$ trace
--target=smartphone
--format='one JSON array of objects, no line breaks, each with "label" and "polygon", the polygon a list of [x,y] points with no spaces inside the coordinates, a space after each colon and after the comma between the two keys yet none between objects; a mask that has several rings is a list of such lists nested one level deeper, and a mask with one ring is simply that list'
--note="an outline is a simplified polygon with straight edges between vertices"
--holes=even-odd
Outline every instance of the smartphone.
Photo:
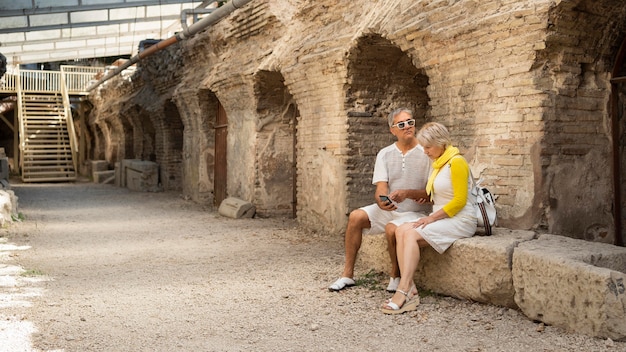
[{"label": "smartphone", "polygon": [[379,195],[379,199],[380,197],[381,201],[386,202],[386,204],[391,204],[392,202],[392,201],[388,196],[384,195]]}]

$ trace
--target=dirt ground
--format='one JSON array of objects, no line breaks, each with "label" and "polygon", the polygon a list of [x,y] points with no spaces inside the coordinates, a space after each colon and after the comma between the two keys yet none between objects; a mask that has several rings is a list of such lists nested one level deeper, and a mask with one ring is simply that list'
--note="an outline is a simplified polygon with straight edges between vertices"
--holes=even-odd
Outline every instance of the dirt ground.
[{"label": "dirt ground", "polygon": [[[341,271],[343,260],[342,235],[312,234],[300,229],[292,220],[236,219],[221,217],[216,211],[183,199],[176,193],[138,193],[112,186],[80,182],[73,184],[21,184],[13,182],[12,186],[19,199],[19,210],[25,219],[2,230],[0,239],[0,351],[398,351],[626,351],[626,343],[588,337],[530,321],[518,311],[440,296],[422,292],[422,303],[417,311],[397,316],[385,316],[378,308],[390,295],[383,290],[388,279],[385,274],[368,273],[365,268],[357,268],[359,286],[338,293],[328,292],[327,287]],[[15,271],[18,265],[24,272]]]}]

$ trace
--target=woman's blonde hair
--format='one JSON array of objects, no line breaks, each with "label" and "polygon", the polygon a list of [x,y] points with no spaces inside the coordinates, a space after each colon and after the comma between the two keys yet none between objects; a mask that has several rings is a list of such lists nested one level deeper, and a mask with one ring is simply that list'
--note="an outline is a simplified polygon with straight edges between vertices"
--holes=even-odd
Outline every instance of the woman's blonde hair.
[{"label": "woman's blonde hair", "polygon": [[446,147],[451,145],[451,141],[449,131],[443,124],[435,122],[429,122],[424,124],[417,134],[417,139],[419,143],[423,146],[433,146]]}]

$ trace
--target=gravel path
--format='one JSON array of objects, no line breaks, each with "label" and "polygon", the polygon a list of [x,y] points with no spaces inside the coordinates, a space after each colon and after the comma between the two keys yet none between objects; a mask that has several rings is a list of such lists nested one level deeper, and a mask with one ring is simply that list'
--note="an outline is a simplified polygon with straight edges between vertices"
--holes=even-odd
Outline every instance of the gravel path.
[{"label": "gravel path", "polygon": [[417,311],[398,316],[384,316],[378,308],[389,295],[383,289],[387,280],[385,275],[358,271],[360,285],[338,293],[328,292],[326,288],[340,273],[343,261],[342,237],[305,233],[292,220],[232,219],[221,217],[213,210],[182,199],[175,193],[140,193],[105,185],[78,183],[74,184],[13,184],[24,220],[0,231],[0,351],[398,351],[626,351],[626,343],[587,337],[530,321],[518,311],[422,293],[422,303]]}]

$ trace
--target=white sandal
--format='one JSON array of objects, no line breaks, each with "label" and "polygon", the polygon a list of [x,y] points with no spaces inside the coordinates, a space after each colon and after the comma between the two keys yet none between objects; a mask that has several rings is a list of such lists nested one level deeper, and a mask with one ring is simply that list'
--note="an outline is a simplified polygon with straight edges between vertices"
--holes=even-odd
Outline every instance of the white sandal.
[{"label": "white sandal", "polygon": [[339,291],[344,289],[344,288],[353,286],[357,283],[351,278],[345,277],[341,277],[331,285],[328,288],[329,291]]},{"label": "white sandal", "polygon": [[[405,301],[399,306],[393,302],[389,299],[381,309],[383,313],[388,314],[400,314],[408,311],[412,311],[416,310],[420,302],[419,295],[415,294],[409,298],[409,293],[398,289],[397,291],[405,296]],[[413,292],[413,287],[410,291]]]}]

